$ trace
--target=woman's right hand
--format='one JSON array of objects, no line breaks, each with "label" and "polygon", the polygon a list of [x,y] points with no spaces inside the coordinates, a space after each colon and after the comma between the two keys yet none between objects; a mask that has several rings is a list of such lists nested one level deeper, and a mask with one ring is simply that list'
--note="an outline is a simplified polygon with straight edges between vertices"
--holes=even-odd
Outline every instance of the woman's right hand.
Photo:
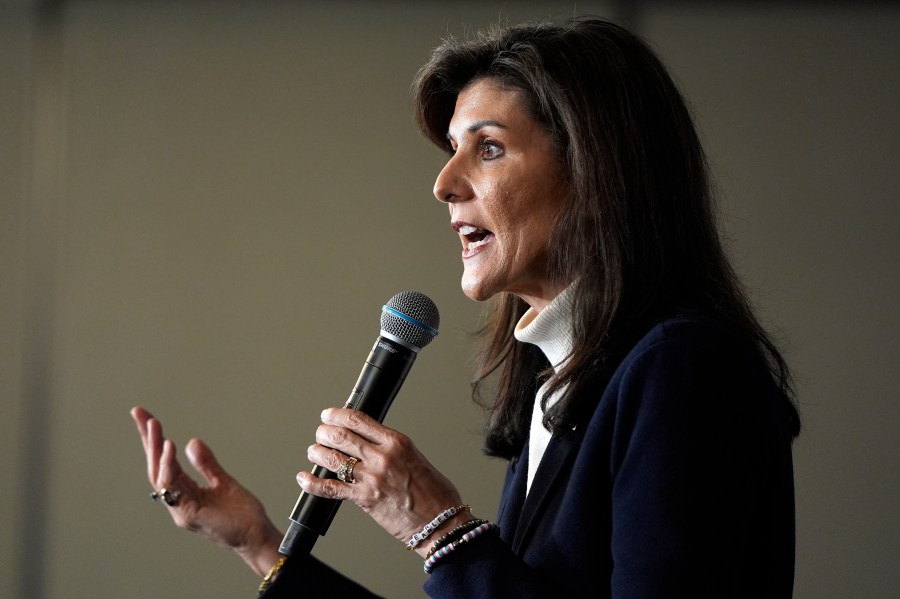
[{"label": "woman's right hand", "polygon": [[259,576],[265,575],[280,557],[278,550],[282,535],[267,516],[261,502],[242,486],[223,469],[208,446],[198,439],[190,440],[184,450],[191,464],[205,479],[206,486],[199,484],[183,470],[176,456],[176,447],[171,440],[164,437],[161,423],[147,411],[140,407],[134,407],[131,412],[142,441],[147,460],[148,478],[153,489],[158,493],[163,489],[177,493],[177,499],[166,507],[177,526],[196,532],[209,539],[238,553]]}]

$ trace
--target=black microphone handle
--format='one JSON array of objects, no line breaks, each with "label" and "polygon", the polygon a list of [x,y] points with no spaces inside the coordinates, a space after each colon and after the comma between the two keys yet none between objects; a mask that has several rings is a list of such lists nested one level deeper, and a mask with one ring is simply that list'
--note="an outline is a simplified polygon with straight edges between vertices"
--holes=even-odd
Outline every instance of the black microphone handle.
[{"label": "black microphone handle", "polygon": [[[344,407],[356,409],[382,422],[393,400],[403,383],[417,355],[417,351],[383,335],[376,340],[357,381]],[[301,492],[290,517],[290,524],[278,552],[286,556],[308,555],[319,537],[325,534],[341,504],[341,500],[327,499]],[[312,469],[312,473],[319,478],[336,479],[336,474],[319,465]]]}]

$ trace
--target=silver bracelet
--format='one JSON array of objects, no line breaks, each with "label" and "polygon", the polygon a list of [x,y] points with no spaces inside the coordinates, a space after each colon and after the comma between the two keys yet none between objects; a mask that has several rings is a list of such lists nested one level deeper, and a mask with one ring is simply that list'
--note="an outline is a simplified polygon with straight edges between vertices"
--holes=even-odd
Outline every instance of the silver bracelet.
[{"label": "silver bracelet", "polygon": [[451,517],[462,511],[467,511],[471,512],[471,506],[467,505],[461,505],[456,507],[452,507],[442,512],[429,523],[425,525],[421,532],[414,534],[410,540],[406,544],[406,550],[413,550],[419,543],[427,538],[444,522]]}]

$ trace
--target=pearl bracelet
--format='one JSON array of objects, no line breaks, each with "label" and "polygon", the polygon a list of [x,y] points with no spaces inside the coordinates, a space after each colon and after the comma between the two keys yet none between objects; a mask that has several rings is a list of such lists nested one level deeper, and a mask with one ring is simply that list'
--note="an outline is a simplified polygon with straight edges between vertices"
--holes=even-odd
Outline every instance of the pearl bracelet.
[{"label": "pearl bracelet", "polygon": [[462,506],[452,507],[442,512],[429,523],[425,525],[421,532],[414,534],[410,540],[406,544],[406,550],[413,550],[419,543],[427,538],[444,522],[451,517],[462,511],[467,511],[471,512],[471,506],[467,505],[460,505]]}]

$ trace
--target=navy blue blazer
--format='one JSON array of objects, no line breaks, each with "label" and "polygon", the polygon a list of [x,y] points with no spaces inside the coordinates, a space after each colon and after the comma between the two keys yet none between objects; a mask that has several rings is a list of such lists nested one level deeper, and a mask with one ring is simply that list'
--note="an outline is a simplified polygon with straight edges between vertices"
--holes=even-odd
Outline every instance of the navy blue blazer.
[{"label": "navy blue blazer", "polygon": [[[499,535],[484,535],[440,560],[424,586],[427,594],[441,598],[555,597],[630,598],[697,597],[791,597],[794,566],[794,510],[791,439],[786,400],[774,383],[762,355],[753,343],[710,318],[681,316],[658,324],[630,351],[604,389],[595,391],[593,416],[587,424],[552,438],[526,497],[527,447],[509,466],[498,515]],[[281,573],[266,598],[312,596],[372,597],[365,590],[310,557]]]}]

